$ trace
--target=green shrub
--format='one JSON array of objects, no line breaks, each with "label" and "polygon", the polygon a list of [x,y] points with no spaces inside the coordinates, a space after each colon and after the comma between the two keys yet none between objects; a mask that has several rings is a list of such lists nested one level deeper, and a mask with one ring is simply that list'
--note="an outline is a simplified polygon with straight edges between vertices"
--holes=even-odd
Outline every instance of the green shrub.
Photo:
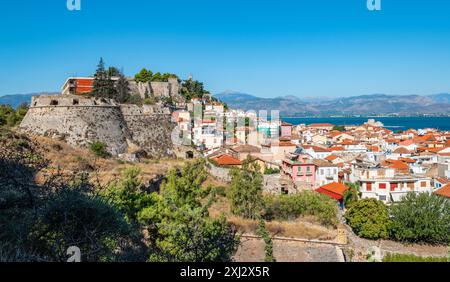
[{"label": "green shrub", "polygon": [[382,261],[385,262],[450,262],[450,258],[448,257],[424,257],[412,255],[398,254],[390,254],[390,253],[385,256],[384,256]]},{"label": "green shrub", "polygon": [[280,173],[280,170],[276,168],[265,168],[264,174],[268,175],[272,174],[276,174]]},{"label": "green shrub", "polygon": [[315,216],[322,224],[329,225],[335,225],[337,222],[337,205],[336,201],[326,196],[313,191],[305,191],[300,193],[291,195],[272,195],[264,197],[264,201],[265,211],[264,216],[266,219],[287,220],[292,220],[302,216]]},{"label": "green shrub", "polygon": [[109,152],[107,151],[107,147],[105,143],[98,141],[96,141],[89,145],[89,149],[97,156],[99,157],[106,158],[110,156]]},{"label": "green shrub", "polygon": [[396,204],[391,207],[391,216],[392,220],[391,235],[393,239],[401,241],[420,242],[424,242],[438,244],[446,244],[450,243],[450,200],[433,194],[423,193],[418,194],[414,193],[409,193],[403,199],[401,203]]},{"label": "green shrub", "polygon": [[345,214],[345,218],[350,226],[357,235],[364,238],[372,239],[387,238],[389,235],[390,220],[387,208],[384,203],[372,198],[367,199],[363,199],[354,203],[351,207]]}]

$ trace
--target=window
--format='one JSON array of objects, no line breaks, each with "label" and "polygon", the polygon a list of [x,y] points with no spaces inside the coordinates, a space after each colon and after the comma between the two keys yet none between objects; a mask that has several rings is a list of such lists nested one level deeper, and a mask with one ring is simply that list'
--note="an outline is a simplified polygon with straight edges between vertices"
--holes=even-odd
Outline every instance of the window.
[{"label": "window", "polygon": [[308,166],[306,168],[306,173],[310,173],[311,172],[311,168],[312,167]]},{"label": "window", "polygon": [[398,188],[398,183],[391,183],[390,186],[390,190],[393,191]]},{"label": "window", "polygon": [[386,201],[386,196],[384,195],[380,195],[379,198],[380,201]]},{"label": "window", "polygon": [[324,175],[324,170],[322,168],[320,171],[320,175]]},{"label": "window", "polygon": [[77,99],[73,99],[73,105],[78,105],[79,104],[79,100]]},{"label": "window", "polygon": [[426,187],[427,185],[425,184],[428,184],[424,181],[422,181],[420,186],[422,187]]},{"label": "window", "polygon": [[386,189],[386,183],[380,183],[379,186],[380,189]]},{"label": "window", "polygon": [[58,105],[58,101],[56,100],[51,100],[50,106],[51,105],[55,106]]},{"label": "window", "polygon": [[366,183],[366,190],[368,191],[372,191],[372,183]]},{"label": "window", "polygon": [[414,183],[412,182],[408,183],[407,182],[407,187],[411,189],[414,189]]}]

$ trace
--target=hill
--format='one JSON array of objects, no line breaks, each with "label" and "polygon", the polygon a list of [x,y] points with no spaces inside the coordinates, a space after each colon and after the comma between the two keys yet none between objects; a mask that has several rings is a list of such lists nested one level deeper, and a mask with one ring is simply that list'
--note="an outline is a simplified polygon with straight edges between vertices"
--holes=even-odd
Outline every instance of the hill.
[{"label": "hill", "polygon": [[232,108],[237,108],[245,110],[279,110],[282,116],[319,116],[342,115],[358,115],[395,114],[405,116],[409,115],[438,114],[450,114],[450,94],[445,93],[421,96],[422,95],[397,95],[377,94],[346,97],[331,99],[303,99],[293,96],[288,96],[272,98],[262,98],[243,93],[235,92],[228,92],[215,95],[215,97],[226,103]]},{"label": "hill", "polygon": [[47,95],[51,95],[60,94],[55,92],[51,92],[45,93],[47,92],[42,92],[40,93],[20,94],[14,94],[10,95],[0,96],[0,104],[9,105],[10,105],[14,108],[16,108],[23,103],[30,104],[32,96]]}]

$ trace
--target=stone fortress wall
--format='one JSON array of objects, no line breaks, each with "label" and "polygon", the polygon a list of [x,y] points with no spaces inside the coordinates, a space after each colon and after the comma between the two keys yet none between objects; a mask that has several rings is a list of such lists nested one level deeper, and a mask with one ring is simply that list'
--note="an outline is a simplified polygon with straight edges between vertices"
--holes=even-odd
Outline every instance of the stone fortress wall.
[{"label": "stone fortress wall", "polygon": [[33,97],[29,110],[20,126],[22,132],[32,135],[40,135],[63,140],[74,146],[87,146],[92,143],[98,141],[105,143],[109,152],[113,155],[127,153],[138,148],[146,151],[148,155],[156,157],[173,155],[173,145],[171,139],[171,133],[174,127],[171,122],[169,109],[159,106],[146,105],[142,107],[135,105],[120,105],[109,99],[84,97],[76,95],[58,95],[54,96],[39,96]]},{"label": "stone fortress wall", "polygon": [[178,94],[180,91],[180,84],[177,78],[169,78],[167,82],[163,82],[155,81],[144,83],[135,81],[133,77],[128,79],[129,84],[130,92],[139,94],[143,100],[147,96],[153,96],[159,98],[167,97],[171,97],[178,101],[183,98]]}]

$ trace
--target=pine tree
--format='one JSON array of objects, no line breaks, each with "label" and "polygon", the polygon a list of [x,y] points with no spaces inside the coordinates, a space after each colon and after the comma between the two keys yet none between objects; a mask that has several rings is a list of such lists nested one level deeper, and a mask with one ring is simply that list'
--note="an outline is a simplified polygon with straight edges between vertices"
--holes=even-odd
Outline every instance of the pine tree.
[{"label": "pine tree", "polygon": [[260,167],[256,162],[252,162],[248,157],[243,166],[242,169],[234,168],[231,171],[232,178],[230,195],[231,205],[231,212],[236,215],[251,219],[255,219],[259,217],[262,211],[263,205],[262,187],[263,177],[260,171]]},{"label": "pine tree", "polygon": [[103,58],[100,58],[100,59],[96,72],[94,76],[93,87],[93,94],[98,97],[109,98],[113,98],[115,94],[116,91],[114,85],[114,81],[112,81],[109,71],[106,71],[104,62]]},{"label": "pine tree", "polygon": [[124,103],[129,100],[130,93],[129,92],[129,85],[128,81],[122,72],[119,72],[118,75],[119,78],[116,85],[116,92],[117,90],[116,100],[120,103]]}]

